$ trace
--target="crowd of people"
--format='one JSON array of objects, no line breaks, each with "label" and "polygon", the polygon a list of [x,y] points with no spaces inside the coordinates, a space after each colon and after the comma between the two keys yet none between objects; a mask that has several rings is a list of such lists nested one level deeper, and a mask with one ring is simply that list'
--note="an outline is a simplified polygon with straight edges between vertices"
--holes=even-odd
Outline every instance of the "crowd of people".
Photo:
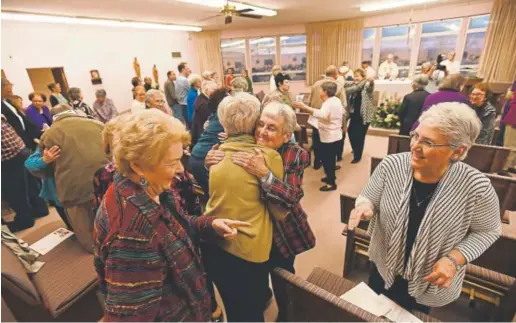
[{"label": "crowd of people", "polygon": [[[21,98],[13,94],[13,85],[2,77],[2,171],[2,197],[16,213],[15,220],[6,224],[14,232],[33,226],[36,218],[47,215],[49,200],[85,250],[94,254],[100,289],[104,297],[104,321],[220,321],[223,312],[215,299],[214,283],[224,303],[228,321],[264,321],[263,313],[273,294],[269,287],[269,274],[277,266],[295,274],[295,256],[315,247],[316,239],[302,205],[304,172],[310,163],[309,154],[296,143],[294,134],[299,128],[295,109],[310,114],[315,169],[324,168],[322,192],[336,191],[338,162],[342,160],[346,132],[353,151],[353,165],[362,159],[366,134],[376,112],[373,96],[376,74],[367,61],[353,71],[345,64],[327,67],[324,78],[313,84],[307,104],[295,100],[290,90],[290,76],[274,66],[269,91],[261,103],[253,93],[252,82],[246,69],[239,77],[231,67],[220,85],[211,71],[194,74],[185,62],[179,64],[177,71],[169,71],[162,89],[149,78],[132,78],[133,102],[129,113],[120,115],[105,90],[98,90],[92,108],[85,102],[80,88],[72,87],[66,97],[58,84],[49,84],[51,108],[44,93],[30,93],[31,104],[25,109]],[[431,307],[443,306],[459,298],[466,265],[483,253],[499,237],[501,229],[498,200],[489,179],[462,162],[473,143],[488,144],[493,141],[495,110],[489,102],[489,87],[477,83],[469,98],[460,93],[465,79],[458,74],[445,75],[436,93],[427,92],[433,67],[413,78],[413,91],[404,98],[400,113],[401,133],[411,135],[411,153],[389,155],[378,167],[357,200],[348,227],[353,228],[362,220],[370,220],[372,269],[369,284],[376,292],[385,294],[409,310],[429,311]],[[514,145],[516,126],[516,96],[504,114],[505,136]],[[285,291],[273,280],[272,285],[279,312],[278,321],[286,320],[287,308]],[[377,73],[380,79],[396,79],[398,70],[390,54]],[[202,206],[197,184],[202,189]],[[447,64],[453,67],[453,56]]]}]

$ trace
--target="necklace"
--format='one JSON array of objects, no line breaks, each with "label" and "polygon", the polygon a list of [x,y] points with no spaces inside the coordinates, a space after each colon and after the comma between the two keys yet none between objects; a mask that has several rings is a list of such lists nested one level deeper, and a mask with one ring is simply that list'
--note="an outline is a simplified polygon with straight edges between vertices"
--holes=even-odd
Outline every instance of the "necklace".
[{"label": "necklace", "polygon": [[418,195],[414,186],[414,184],[412,187],[416,201],[417,206],[418,208],[424,203],[432,196],[434,192],[433,191],[428,194],[424,199],[420,201],[418,197]]}]

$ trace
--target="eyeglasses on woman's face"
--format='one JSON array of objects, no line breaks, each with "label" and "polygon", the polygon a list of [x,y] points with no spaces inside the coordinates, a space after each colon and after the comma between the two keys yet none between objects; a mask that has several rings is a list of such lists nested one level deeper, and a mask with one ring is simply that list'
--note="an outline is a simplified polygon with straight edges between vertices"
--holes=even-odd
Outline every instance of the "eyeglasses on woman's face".
[{"label": "eyeglasses on woman's face", "polygon": [[455,146],[454,145],[446,144],[442,144],[434,143],[430,140],[425,138],[421,138],[419,134],[415,131],[411,131],[413,132],[410,132],[411,141],[411,145],[419,144],[419,145],[425,149],[429,149],[439,147],[448,147],[455,148]]}]

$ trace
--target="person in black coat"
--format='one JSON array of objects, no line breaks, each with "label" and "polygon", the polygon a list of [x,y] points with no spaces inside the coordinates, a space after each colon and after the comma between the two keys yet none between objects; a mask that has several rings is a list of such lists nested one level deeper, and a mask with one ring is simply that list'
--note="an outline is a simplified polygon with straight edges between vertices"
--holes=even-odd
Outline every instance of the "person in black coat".
[{"label": "person in black coat", "polygon": [[34,223],[34,218],[45,216],[49,213],[48,207],[45,201],[39,197],[41,186],[40,181],[27,171],[24,166],[25,159],[30,155],[36,146],[34,139],[39,138],[41,134],[40,130],[28,120],[25,117],[16,107],[9,103],[6,99],[13,95],[12,90],[12,84],[6,79],[2,77],[1,84],[1,93],[2,97],[1,108],[1,113],[7,122],[14,130],[24,143],[26,147],[19,152],[16,156],[7,160],[2,160],[1,171],[2,169],[2,199],[6,201],[16,214],[15,220],[8,225],[13,232],[31,227]]},{"label": "person in black coat", "polygon": [[424,89],[428,84],[429,80],[427,75],[419,74],[414,77],[412,82],[413,92],[406,95],[403,99],[400,109],[399,116],[401,125],[399,135],[409,135],[412,127],[413,123],[417,121],[421,114],[422,108],[426,98],[431,94]]},{"label": "person in black coat", "polygon": [[26,118],[24,114],[20,112],[17,108],[8,101],[7,98],[13,95],[12,89],[12,85],[9,80],[2,78],[1,83],[1,94],[2,98],[1,107],[1,113],[6,117],[7,121],[15,130],[24,142],[27,148],[32,151],[37,147],[34,139],[38,139],[41,135],[41,131]]}]

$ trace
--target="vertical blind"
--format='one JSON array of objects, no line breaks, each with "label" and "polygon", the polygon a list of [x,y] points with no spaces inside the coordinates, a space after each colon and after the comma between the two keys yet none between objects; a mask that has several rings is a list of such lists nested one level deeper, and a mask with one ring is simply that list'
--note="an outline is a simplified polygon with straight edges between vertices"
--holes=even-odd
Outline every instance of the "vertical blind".
[{"label": "vertical blind", "polygon": [[216,77],[219,84],[222,84],[223,76],[222,58],[221,47],[220,31],[205,31],[197,33],[194,33],[194,41],[199,63],[200,74],[204,71],[208,70],[216,72]]},{"label": "vertical blind", "polygon": [[478,76],[484,78],[484,80],[492,82],[513,82],[516,78],[516,22],[516,1],[512,0],[494,0],[491,12],[490,19],[483,51],[481,58]]}]

